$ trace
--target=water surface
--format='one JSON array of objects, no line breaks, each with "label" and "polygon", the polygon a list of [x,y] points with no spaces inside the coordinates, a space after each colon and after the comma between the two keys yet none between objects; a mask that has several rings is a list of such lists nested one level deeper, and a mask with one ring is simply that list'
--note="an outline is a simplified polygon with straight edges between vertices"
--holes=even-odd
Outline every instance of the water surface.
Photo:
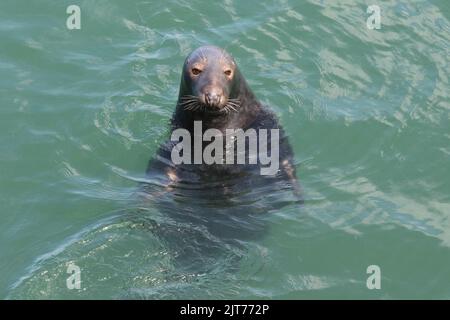
[{"label": "water surface", "polygon": [[[289,299],[332,298],[450,298],[450,124],[450,4],[447,0],[425,1],[381,1],[381,30],[367,29],[367,1],[226,1],[217,3],[201,1],[126,1],[89,0],[76,2],[81,7],[82,30],[66,29],[66,8],[74,1],[1,1],[0,8],[0,297],[9,299],[182,298],[285,298]],[[305,205],[299,207],[282,188],[275,192],[258,189],[226,207],[221,201],[196,202],[174,196],[142,201],[136,194],[148,161],[168,135],[168,122],[175,106],[183,60],[190,51],[203,44],[222,46],[232,53],[257,97],[277,113],[295,150],[298,175],[304,190]],[[66,287],[67,267],[72,262],[81,268],[81,290],[70,290]],[[381,290],[366,289],[367,266],[378,265],[382,272]],[[209,232],[209,222],[220,228],[241,226],[236,235]],[[219,214],[233,210],[237,212],[251,208],[262,213],[245,218]],[[177,216],[168,214],[164,208],[178,208]],[[197,214],[210,210],[211,217]]]}]

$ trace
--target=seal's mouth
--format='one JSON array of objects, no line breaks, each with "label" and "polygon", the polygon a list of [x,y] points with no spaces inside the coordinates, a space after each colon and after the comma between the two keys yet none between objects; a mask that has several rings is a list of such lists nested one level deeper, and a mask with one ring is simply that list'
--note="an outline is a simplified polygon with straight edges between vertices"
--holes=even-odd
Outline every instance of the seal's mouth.
[{"label": "seal's mouth", "polygon": [[186,95],[179,98],[178,104],[185,110],[191,112],[199,112],[213,114],[229,113],[234,112],[238,112],[241,105],[239,99],[230,99],[232,98],[225,99],[222,97],[218,98],[210,97],[205,96],[200,98],[194,95]]},{"label": "seal's mouth", "polygon": [[219,109],[224,105],[223,101],[227,99],[222,95],[209,92],[203,95],[202,96],[200,100],[203,103],[209,107],[214,108],[219,108]]}]

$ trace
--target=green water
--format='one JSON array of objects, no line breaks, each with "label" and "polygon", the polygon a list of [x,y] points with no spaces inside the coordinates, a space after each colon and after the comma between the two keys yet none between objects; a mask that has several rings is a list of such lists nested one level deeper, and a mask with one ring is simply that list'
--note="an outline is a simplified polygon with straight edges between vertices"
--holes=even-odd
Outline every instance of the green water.
[{"label": "green water", "polygon": [[[48,1],[0,1],[0,298],[52,299],[105,298],[285,298],[289,299],[318,298],[425,298],[450,299],[450,2],[446,0],[424,1],[223,1]],[[305,199],[304,207],[289,204],[261,215],[268,227],[261,238],[244,240],[234,247],[212,238],[219,249],[215,257],[196,255],[197,262],[209,268],[182,268],[174,262],[174,250],[149,227],[143,227],[149,220],[164,223],[167,219],[150,201],[144,206],[133,197],[139,182],[145,179],[146,164],[168,133],[168,123],[175,105],[182,63],[190,51],[205,43],[224,47],[233,55],[257,97],[278,114],[294,148]],[[66,7],[72,3],[81,7],[81,30],[66,29]],[[367,8],[372,3],[381,7],[381,30],[367,29]],[[69,262],[81,268],[81,289],[68,290],[66,283]],[[378,265],[381,270],[381,289],[369,290],[366,285],[368,265]],[[180,240],[197,254],[202,245],[180,232]],[[252,205],[279,195],[256,196]],[[193,225],[181,225],[182,230],[203,233]]]}]

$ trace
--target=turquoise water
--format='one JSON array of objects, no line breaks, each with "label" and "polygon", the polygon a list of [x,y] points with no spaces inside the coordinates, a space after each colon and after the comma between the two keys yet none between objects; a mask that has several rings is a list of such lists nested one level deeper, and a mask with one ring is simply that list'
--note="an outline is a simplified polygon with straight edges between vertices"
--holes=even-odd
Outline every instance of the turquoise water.
[{"label": "turquoise water", "polygon": [[[16,299],[143,298],[264,298],[285,299],[334,298],[401,298],[450,299],[450,4],[447,0],[425,1],[250,1],[117,1],[96,0],[74,1],[0,1],[0,298]],[[233,243],[209,234],[203,225],[172,221],[157,204],[157,199],[141,202],[135,195],[140,181],[145,181],[145,165],[168,135],[168,123],[176,102],[182,63],[190,51],[205,43],[224,47],[233,55],[257,97],[277,113],[295,150],[298,176],[304,190],[305,204],[301,207],[289,201],[254,218],[266,226],[258,237],[243,237],[254,225],[245,225]],[[285,191],[273,194],[255,193],[244,203],[234,203],[237,213],[247,206],[265,208],[264,204],[287,196]],[[66,7],[72,3],[81,7],[81,30],[66,29]],[[381,9],[381,30],[367,29],[367,5],[378,4]],[[366,285],[368,265],[381,267],[381,289],[369,290]],[[67,267],[72,263],[81,269],[81,289],[67,289]],[[193,214],[198,206],[184,199],[179,213]],[[220,211],[220,200],[210,205],[211,217]],[[159,235],[160,225],[172,230],[169,238]],[[187,260],[179,260],[181,250],[193,255]],[[163,201],[176,204],[179,199],[168,197]]]}]

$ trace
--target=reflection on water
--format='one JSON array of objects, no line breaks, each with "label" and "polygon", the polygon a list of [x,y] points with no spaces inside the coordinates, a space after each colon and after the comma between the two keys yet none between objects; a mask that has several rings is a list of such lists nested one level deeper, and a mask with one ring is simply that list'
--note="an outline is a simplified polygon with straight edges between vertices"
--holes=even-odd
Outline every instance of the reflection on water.
[{"label": "reflection on water", "polygon": [[[207,298],[211,295],[225,297],[229,294],[237,294],[238,277],[250,277],[264,266],[264,256],[268,251],[259,243],[268,232],[273,215],[284,210],[286,206],[299,207],[299,202],[289,186],[283,181],[269,185],[238,187],[239,193],[220,194],[221,189],[207,184],[173,186],[170,190],[159,182],[163,177],[149,176],[136,191],[133,201],[127,203],[126,208],[86,228],[77,234],[65,240],[63,245],[40,257],[34,262],[27,275],[14,284],[15,289],[10,298],[30,296],[53,297],[72,297],[64,286],[68,265],[75,262],[77,266],[89,265],[89,269],[82,271],[83,290],[74,295],[79,298],[105,294],[113,298]],[[229,288],[222,283],[228,276],[233,287]]]},{"label": "reflection on water", "polygon": [[[0,250],[0,297],[19,298],[450,298],[448,279],[450,232],[449,218],[450,96],[449,88],[450,10],[446,1],[382,1],[381,30],[367,30],[365,1],[276,1],[272,3],[232,1],[205,6],[204,1],[192,1],[151,2],[89,1],[82,3],[82,29],[74,33],[63,27],[66,4],[47,1],[17,3],[4,1],[0,5],[2,51],[0,55],[0,123],[1,191],[0,242],[9,244]],[[202,189],[176,188],[167,192],[159,176],[145,176],[145,164],[168,134],[168,122],[175,105],[183,59],[191,50],[207,42],[224,47],[233,54],[256,96],[278,114],[294,148],[305,202],[301,207],[283,185],[254,185],[228,197],[218,195],[213,188]],[[72,262],[81,267],[82,290],[73,291],[66,289],[67,265]],[[366,266],[378,264],[382,271],[382,291],[366,289]],[[142,183],[162,192],[147,197],[140,192]]]}]

